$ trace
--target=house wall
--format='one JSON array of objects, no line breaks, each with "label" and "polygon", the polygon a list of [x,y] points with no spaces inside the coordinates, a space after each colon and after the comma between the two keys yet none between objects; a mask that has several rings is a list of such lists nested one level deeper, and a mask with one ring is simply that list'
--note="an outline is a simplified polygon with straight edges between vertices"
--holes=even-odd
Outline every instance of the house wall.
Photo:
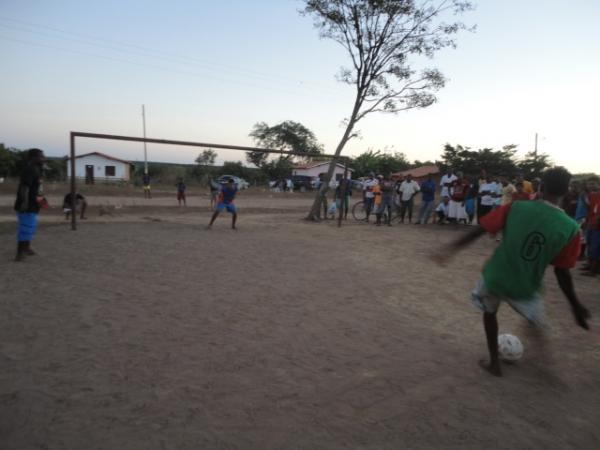
[{"label": "house wall", "polygon": [[[76,160],[75,166],[76,178],[86,178],[86,165],[94,165],[94,180],[118,181],[121,180],[126,181],[130,181],[130,169],[129,164],[113,160],[97,155],[90,155],[74,159]],[[106,166],[115,166],[115,176],[106,176],[105,171]],[[71,170],[71,160],[69,160],[67,165],[68,171],[67,173],[70,178]]]},{"label": "house wall", "polygon": [[[320,173],[327,173],[329,166],[328,164],[324,164],[307,169],[293,169],[293,175],[310,176],[314,179],[318,179]],[[334,177],[337,179],[343,177],[344,168],[340,166],[336,166],[334,173]],[[352,172],[349,169],[348,172],[351,175]]]}]

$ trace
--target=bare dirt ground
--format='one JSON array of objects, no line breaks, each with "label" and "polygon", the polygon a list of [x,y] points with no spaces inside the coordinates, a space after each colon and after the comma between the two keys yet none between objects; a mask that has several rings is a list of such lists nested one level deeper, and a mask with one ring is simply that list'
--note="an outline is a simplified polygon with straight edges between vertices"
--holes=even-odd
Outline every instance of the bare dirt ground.
[{"label": "bare dirt ground", "polygon": [[[316,224],[301,221],[311,196],[284,197],[266,193],[240,197],[239,231],[229,230],[229,216],[220,217],[211,231],[204,229],[210,215],[203,197],[184,211],[159,198],[143,203],[140,199],[90,198],[90,217],[73,233],[57,208],[43,211],[35,247],[39,254],[21,263],[12,263],[15,227],[7,196],[0,211],[0,449],[600,449],[600,344],[600,280],[575,275],[577,291],[594,316],[589,333],[577,328],[550,272],[547,277],[546,305],[551,328],[545,340],[537,339],[514,312],[505,307],[499,312],[500,331],[514,333],[524,341],[525,355],[517,364],[505,367],[505,377],[499,380],[481,371],[476,362],[487,355],[480,314],[471,307],[468,295],[496,241],[484,237],[444,269],[428,260],[428,252],[461,233],[452,227],[398,225],[380,228],[350,221],[340,230],[331,222]],[[107,201],[122,205],[113,216],[98,216],[98,205]]]}]

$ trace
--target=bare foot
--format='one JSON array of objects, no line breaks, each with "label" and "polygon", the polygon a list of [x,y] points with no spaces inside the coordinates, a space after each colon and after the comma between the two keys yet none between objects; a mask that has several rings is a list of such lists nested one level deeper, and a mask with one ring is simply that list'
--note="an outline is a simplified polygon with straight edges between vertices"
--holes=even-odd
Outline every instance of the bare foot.
[{"label": "bare foot", "polygon": [[495,364],[490,363],[486,360],[480,360],[479,362],[479,366],[490,373],[495,376],[500,377],[502,376],[502,373],[499,362]]},{"label": "bare foot", "polygon": [[207,230],[211,230],[212,229],[212,225],[208,225],[206,228]]}]

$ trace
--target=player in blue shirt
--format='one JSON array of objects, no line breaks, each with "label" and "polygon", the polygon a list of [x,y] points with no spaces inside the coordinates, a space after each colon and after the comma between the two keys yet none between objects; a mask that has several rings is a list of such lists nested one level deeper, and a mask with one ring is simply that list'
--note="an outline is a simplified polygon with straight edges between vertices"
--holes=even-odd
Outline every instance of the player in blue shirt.
[{"label": "player in blue shirt", "polygon": [[222,186],[219,195],[219,199],[214,213],[208,226],[208,229],[210,229],[220,212],[221,212],[225,209],[232,214],[232,229],[236,229],[237,211],[234,202],[235,197],[238,191],[238,190],[234,183],[234,180],[230,178],[226,184]]}]

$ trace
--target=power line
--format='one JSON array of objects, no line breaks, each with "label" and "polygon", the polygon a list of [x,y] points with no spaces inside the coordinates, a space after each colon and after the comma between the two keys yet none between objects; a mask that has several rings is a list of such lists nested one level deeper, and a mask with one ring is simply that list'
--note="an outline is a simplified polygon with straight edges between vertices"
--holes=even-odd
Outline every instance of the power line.
[{"label": "power line", "polygon": [[[290,83],[297,87],[308,87],[312,86],[312,89],[321,89],[343,93],[341,89],[330,86],[321,85],[317,83],[294,79],[275,74],[268,74],[248,69],[216,63],[192,57],[184,56],[174,53],[161,51],[141,46],[118,41],[113,41],[93,36],[80,34],[44,25],[6,17],[0,16],[0,20],[7,22],[14,22],[32,29],[28,29],[18,28],[14,25],[9,25],[0,23],[0,26],[23,32],[36,34],[40,35],[103,48],[124,53],[135,54],[148,57],[158,57],[175,61],[181,64],[192,65],[201,65],[214,71],[244,73],[252,77],[281,82]],[[73,36],[74,37],[59,36],[55,34],[46,33],[39,31],[39,27],[53,32]],[[119,47],[126,47],[127,49]]]},{"label": "power line", "polygon": [[[143,63],[126,60],[104,55],[94,54],[78,50],[58,47],[43,43],[27,41],[21,39],[17,39],[0,35],[0,39],[38,47],[47,48],[90,57],[103,59],[126,64],[149,68],[157,70],[205,79],[209,78],[217,81],[244,86],[254,87],[260,89],[301,96],[305,96],[307,92],[299,92],[273,86],[265,86],[253,83],[224,78],[223,76],[216,76],[210,73],[198,73],[169,68]],[[321,96],[324,94],[312,92],[313,94]]]}]

